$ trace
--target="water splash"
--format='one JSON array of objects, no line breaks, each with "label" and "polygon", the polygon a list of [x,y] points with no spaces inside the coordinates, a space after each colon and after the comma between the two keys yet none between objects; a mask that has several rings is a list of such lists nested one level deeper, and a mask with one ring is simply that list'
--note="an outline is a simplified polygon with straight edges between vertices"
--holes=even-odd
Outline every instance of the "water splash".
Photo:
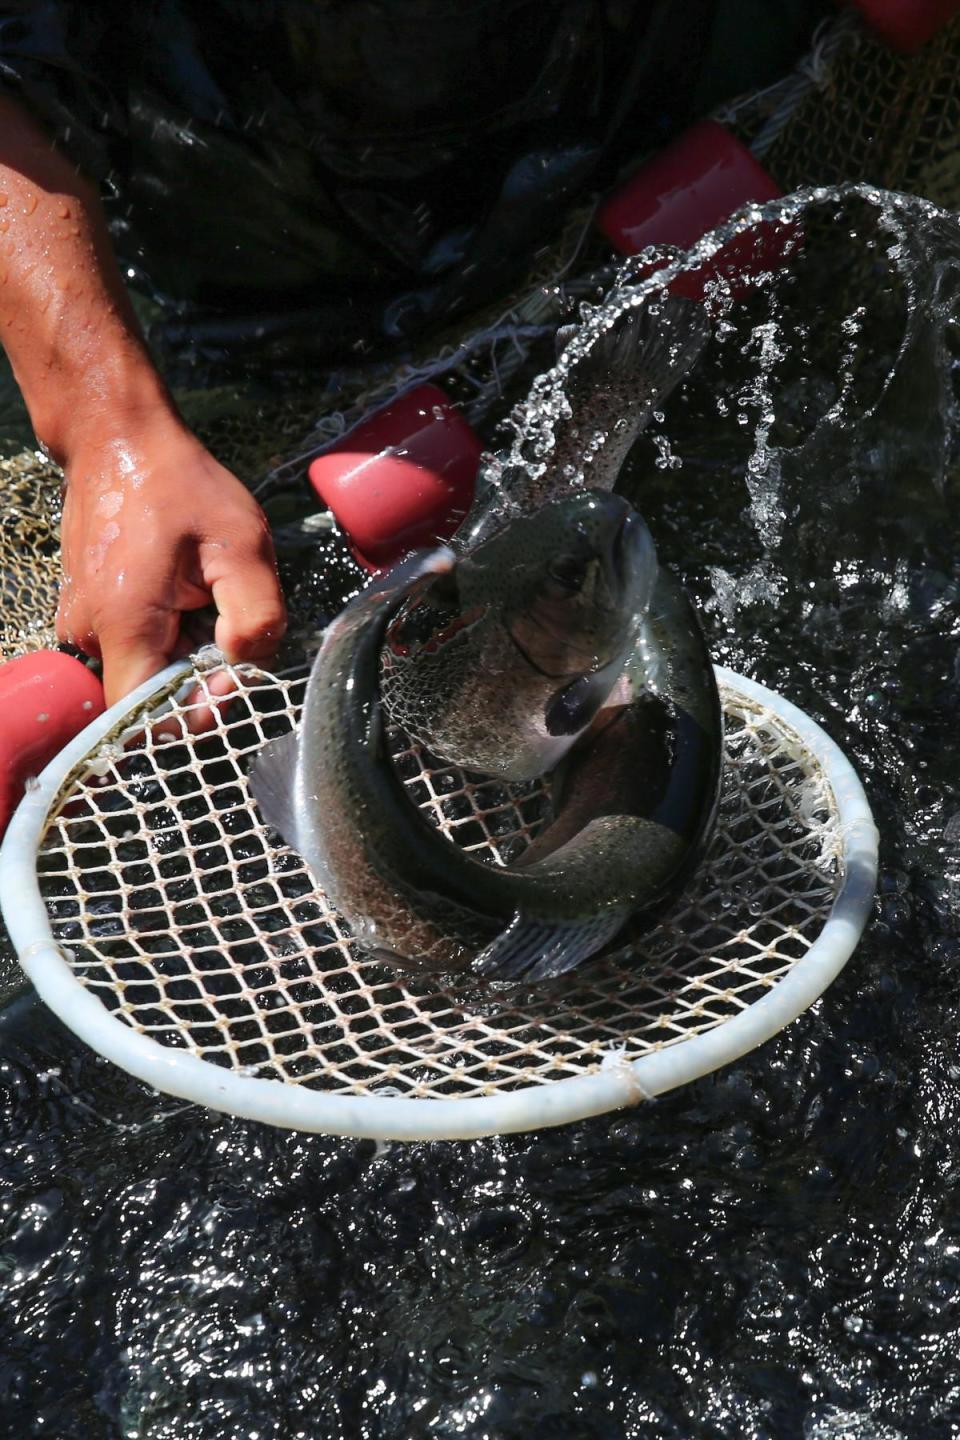
[{"label": "water splash", "polygon": [[[941,491],[958,435],[955,366],[960,238],[955,218],[922,200],[861,186],[815,189],[744,212],[704,239],[686,257],[674,257],[652,275],[650,253],[624,264],[614,288],[601,304],[581,304],[579,329],[552,369],[539,376],[512,417],[513,439],[496,479],[516,504],[545,472],[570,414],[569,394],[578,370],[597,342],[628,309],[650,307],[654,314],[682,279],[716,266],[726,247],[754,229],[758,264],[770,249],[769,231],[780,232],[788,262],[778,269],[758,269],[744,293],[736,294],[722,273],[705,283],[705,306],[713,328],[713,344],[680,393],[665,404],[669,425],[654,424],[647,432],[658,468],[680,469],[692,440],[691,411],[711,433],[695,435],[697,443],[713,445],[718,464],[724,464],[731,493],[743,482],[757,539],[766,554],[806,536],[793,525],[802,496],[838,517],[869,488],[889,490],[903,483],[915,488],[919,467]],[[905,460],[900,438],[905,422],[916,437]]]}]

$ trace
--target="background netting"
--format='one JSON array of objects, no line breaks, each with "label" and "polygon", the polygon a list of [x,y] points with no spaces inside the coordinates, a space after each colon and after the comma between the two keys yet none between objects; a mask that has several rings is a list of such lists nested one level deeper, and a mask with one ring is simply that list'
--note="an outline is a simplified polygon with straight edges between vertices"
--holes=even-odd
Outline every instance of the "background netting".
[{"label": "background netting", "polygon": [[[597,1070],[609,1057],[634,1059],[712,1029],[751,1005],[801,962],[821,931],[843,878],[842,833],[831,788],[819,764],[782,718],[727,686],[721,691],[726,719],[726,764],[719,824],[709,855],[692,889],[652,932],[632,938],[576,976],[538,987],[495,987],[406,976],[360,952],[317,889],[301,858],[265,828],[248,793],[247,769],[261,745],[296,724],[306,678],[277,678],[242,666],[233,672],[240,691],[211,734],[183,742],[186,712],[203,701],[204,669],[196,671],[202,693],[165,709],[160,700],[77,768],[61,790],[38,859],[39,887],[56,937],[75,975],[121,1022],[159,1042],[249,1075],[346,1093],[453,1099],[483,1096]],[[495,864],[522,849],[549,811],[543,789],[473,781],[455,768],[434,765],[399,733],[394,735],[394,756],[414,798],[452,840]]]},{"label": "background netting", "polygon": [[[785,192],[804,185],[861,181],[921,195],[949,209],[960,209],[960,15],[917,53],[907,56],[892,52],[862,26],[851,11],[822,27],[805,62],[780,84],[727,105],[719,116],[754,150]],[[181,397],[188,420],[224,463],[252,485],[270,475],[279,486],[302,478],[305,456],[329,443],[371,408],[423,379],[440,375],[465,404],[469,418],[489,435],[491,419],[506,412],[512,380],[530,379],[529,356],[539,337],[551,333],[571,303],[609,279],[611,256],[591,225],[591,206],[568,215],[554,247],[538,260],[536,272],[507,305],[472,319],[400,365],[371,364],[323,377],[323,390],[313,386],[271,402],[233,390],[197,392]],[[0,661],[52,643],[56,603],[60,472],[39,453],[27,448],[0,463]]]},{"label": "background netting", "polygon": [[907,55],[892,50],[850,15],[841,17],[822,32],[808,60],[783,84],[731,107],[731,122],[786,193],[804,186],[858,181],[919,195],[947,209],[960,209],[960,21],[958,16],[917,53]]},{"label": "background netting", "polygon": [[55,643],[52,628],[57,603],[60,580],[59,539],[61,471],[38,453],[27,451],[0,462],[0,661]]}]

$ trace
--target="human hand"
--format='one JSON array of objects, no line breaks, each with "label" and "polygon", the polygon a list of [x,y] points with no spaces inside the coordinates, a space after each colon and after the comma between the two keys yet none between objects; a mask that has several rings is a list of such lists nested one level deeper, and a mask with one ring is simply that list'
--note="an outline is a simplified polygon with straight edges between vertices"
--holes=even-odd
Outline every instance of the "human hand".
[{"label": "human hand", "polygon": [[[0,294],[0,334],[39,439],[68,476],[62,531],[64,580],[57,622],[58,635],[103,660],[106,697],[111,704],[191,647],[182,629],[185,616],[213,601],[219,612],[215,639],[230,661],[271,655],[284,631],[285,617],[266,520],[250,494],[187,430],[149,356],[114,256],[97,190],[62,156],[27,110],[11,97],[0,96],[0,173],[5,239]],[[210,691],[222,693],[227,681],[210,679]]]},{"label": "human hand", "polygon": [[57,621],[58,637],[101,659],[107,703],[112,704],[192,647],[183,625],[190,613],[213,602],[218,611],[214,640],[229,661],[267,659],[274,653],[287,623],[265,516],[244,486],[209,453],[170,410],[121,436],[97,428],[83,437],[65,460],[67,483],[62,527],[63,583]]}]

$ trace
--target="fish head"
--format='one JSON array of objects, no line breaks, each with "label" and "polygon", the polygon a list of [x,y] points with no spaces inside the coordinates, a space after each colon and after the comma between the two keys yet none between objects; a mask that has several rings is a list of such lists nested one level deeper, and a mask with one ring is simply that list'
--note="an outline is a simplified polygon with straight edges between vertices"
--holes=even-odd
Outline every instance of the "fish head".
[{"label": "fish head", "polygon": [[587,491],[549,503],[531,515],[514,520],[457,565],[457,579],[463,605],[495,612],[523,658],[541,675],[563,681],[604,668],[627,649],[650,602],[657,566],[655,547],[645,523],[623,497],[605,492]]},{"label": "fish head", "polygon": [[649,530],[625,498],[602,491],[583,491],[544,505],[533,514],[513,520],[456,566],[461,604],[467,608],[496,612],[522,655],[541,674],[562,680],[604,667],[627,647],[651,600],[657,557]]}]

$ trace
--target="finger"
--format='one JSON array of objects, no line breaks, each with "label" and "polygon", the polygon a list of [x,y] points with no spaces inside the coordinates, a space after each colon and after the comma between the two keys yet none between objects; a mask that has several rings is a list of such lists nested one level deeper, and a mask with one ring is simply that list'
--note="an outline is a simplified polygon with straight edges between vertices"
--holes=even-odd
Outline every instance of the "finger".
[{"label": "finger", "polygon": [[176,644],[179,626],[179,612],[145,604],[131,603],[128,616],[101,628],[99,638],[103,664],[103,678],[107,704],[112,705],[164,668],[169,662]]},{"label": "finger", "polygon": [[266,659],[274,655],[286,628],[286,611],[272,554],[236,552],[229,570],[212,580],[212,592],[218,612],[215,633],[216,643],[229,661]]},{"label": "finger", "polygon": [[160,720],[150,728],[155,736],[182,739],[186,735],[201,735],[215,728],[225,716],[239,688],[237,680],[227,671],[214,671],[205,675],[201,682],[193,686],[182,700],[177,712]]}]

